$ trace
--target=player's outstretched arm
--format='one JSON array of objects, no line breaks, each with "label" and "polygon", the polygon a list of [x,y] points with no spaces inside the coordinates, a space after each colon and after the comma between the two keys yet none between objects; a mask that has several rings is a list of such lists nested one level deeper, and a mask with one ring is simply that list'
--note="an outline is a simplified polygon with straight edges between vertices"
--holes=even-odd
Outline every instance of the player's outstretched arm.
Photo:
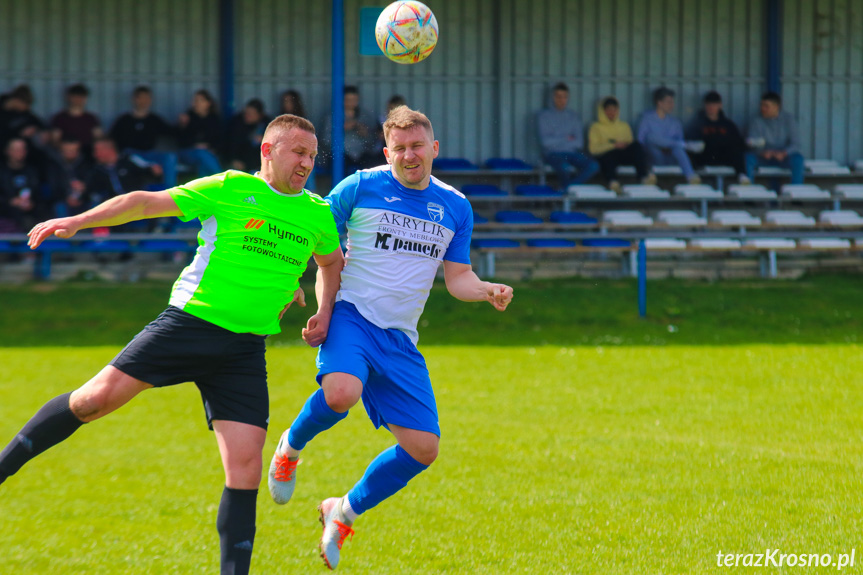
[{"label": "player's outstretched arm", "polygon": [[65,239],[70,238],[83,229],[107,226],[114,226],[142,219],[182,215],[176,203],[168,192],[157,192],[135,191],[111,199],[79,215],[49,220],[38,224],[28,233],[29,239],[28,244],[31,249],[38,247],[44,240],[53,235]]},{"label": "player's outstretched arm", "polygon": [[302,331],[302,336],[308,345],[316,347],[323,343],[326,339],[335,299],[340,283],[340,275],[344,265],[344,257],[340,247],[330,254],[324,255],[315,254],[314,257],[318,267],[315,290],[318,303],[318,312],[309,319],[306,327]]},{"label": "player's outstretched arm", "polygon": [[444,272],[446,285],[450,294],[457,299],[464,301],[487,301],[499,311],[504,311],[513,299],[513,290],[509,285],[488,282],[481,280],[473,271],[469,264],[458,263],[444,260]]}]

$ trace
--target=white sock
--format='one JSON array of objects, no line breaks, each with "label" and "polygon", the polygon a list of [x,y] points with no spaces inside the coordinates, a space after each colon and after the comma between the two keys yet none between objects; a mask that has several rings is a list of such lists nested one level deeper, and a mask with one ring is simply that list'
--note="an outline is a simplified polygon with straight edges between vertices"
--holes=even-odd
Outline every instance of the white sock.
[{"label": "white sock", "polygon": [[357,519],[358,515],[352,508],[350,504],[349,499],[347,495],[342,498],[341,507],[341,512],[343,516],[347,519],[348,524],[352,524]]},{"label": "white sock", "polygon": [[281,438],[278,446],[277,447],[277,451],[281,452],[283,455],[286,454],[290,460],[295,460],[299,457],[300,453],[299,451],[295,449],[289,444],[287,432],[285,432]]}]

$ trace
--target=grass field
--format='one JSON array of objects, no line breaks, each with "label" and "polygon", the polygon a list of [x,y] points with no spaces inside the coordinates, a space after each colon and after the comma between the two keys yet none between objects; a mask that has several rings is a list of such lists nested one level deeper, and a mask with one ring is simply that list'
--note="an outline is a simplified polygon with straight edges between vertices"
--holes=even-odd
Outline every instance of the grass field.
[{"label": "grass field", "polygon": [[[631,283],[571,282],[521,286],[511,314],[498,315],[480,306],[455,304],[435,291],[420,340],[436,387],[443,434],[440,459],[399,494],[357,521],[355,538],[345,544],[341,573],[720,573],[716,553],[830,553],[835,558],[856,548],[856,565],[841,572],[862,572],[863,384],[858,278],[817,278],[812,281],[758,285],[651,282],[648,320],[637,319]],[[215,445],[193,385],[145,393],[115,415],[89,425],[30,464],[0,487],[0,551],[4,573],[216,573],[218,550],[214,521],[223,480]],[[5,297],[1,329],[7,347],[0,350],[0,443],[5,443],[44,401],[83,382],[111,358],[123,341],[164,305],[166,286],[67,288],[54,291],[0,289]],[[372,457],[391,442],[386,432],[373,430],[360,407],[340,425],[317,438],[304,453],[295,499],[285,507],[274,506],[262,490],[253,572],[270,574],[326,572],[315,551],[320,530],[314,505],[351,487]],[[272,420],[266,456],[314,386],[313,350],[293,344],[296,336],[284,335],[269,350]],[[107,320],[98,310],[125,300]],[[814,571],[788,567],[771,572]]]}]

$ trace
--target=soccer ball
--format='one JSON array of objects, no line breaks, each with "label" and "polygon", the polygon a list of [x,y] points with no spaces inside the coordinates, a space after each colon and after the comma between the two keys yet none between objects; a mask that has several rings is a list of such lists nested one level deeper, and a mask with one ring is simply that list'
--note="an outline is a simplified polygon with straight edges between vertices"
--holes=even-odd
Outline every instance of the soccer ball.
[{"label": "soccer ball", "polygon": [[384,55],[394,62],[401,64],[412,64],[420,61],[429,56],[435,47],[438,39],[438,25],[435,17],[431,10],[424,4],[417,1],[409,0],[393,2],[385,8],[378,18],[376,25],[375,34],[377,43]]}]

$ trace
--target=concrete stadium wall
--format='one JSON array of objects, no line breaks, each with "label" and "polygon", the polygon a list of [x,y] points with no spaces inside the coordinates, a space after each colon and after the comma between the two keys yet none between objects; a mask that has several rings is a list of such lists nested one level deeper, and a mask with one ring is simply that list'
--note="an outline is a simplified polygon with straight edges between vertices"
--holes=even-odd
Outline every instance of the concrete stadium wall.
[{"label": "concrete stadium wall", "polygon": [[[360,8],[387,4],[378,0],[345,0],[346,82],[359,85],[364,106],[378,115],[391,94],[402,93],[411,105],[426,111],[434,120],[444,156],[463,156],[477,162],[493,156],[517,156],[532,161],[538,160],[532,115],[548,101],[549,86],[562,79],[571,85],[573,106],[580,111],[586,127],[594,120],[596,100],[612,92],[621,100],[623,118],[632,121],[650,104],[650,90],[663,84],[677,90],[679,114],[685,121],[697,110],[701,94],[714,87],[724,94],[728,114],[744,128],[756,110],[766,74],[765,0],[464,0],[430,1],[441,27],[441,41],[433,56],[419,66],[399,66],[381,57],[358,54]],[[62,107],[62,90],[68,83],[84,81],[92,88],[91,106],[107,125],[128,108],[130,90],[139,83],[151,84],[156,94],[155,109],[171,121],[187,107],[193,90],[205,88],[219,94],[219,3],[214,0],[28,0],[0,0],[0,91],[26,81],[37,91],[36,112],[47,118]],[[863,29],[863,4],[858,0],[785,0],[782,80],[787,107],[799,117],[805,155],[849,162],[862,158],[863,41],[857,31]],[[290,87],[301,92],[314,122],[319,122],[330,109],[330,2],[235,0],[235,108],[251,97],[262,97],[269,111],[276,111],[280,92]]]}]

